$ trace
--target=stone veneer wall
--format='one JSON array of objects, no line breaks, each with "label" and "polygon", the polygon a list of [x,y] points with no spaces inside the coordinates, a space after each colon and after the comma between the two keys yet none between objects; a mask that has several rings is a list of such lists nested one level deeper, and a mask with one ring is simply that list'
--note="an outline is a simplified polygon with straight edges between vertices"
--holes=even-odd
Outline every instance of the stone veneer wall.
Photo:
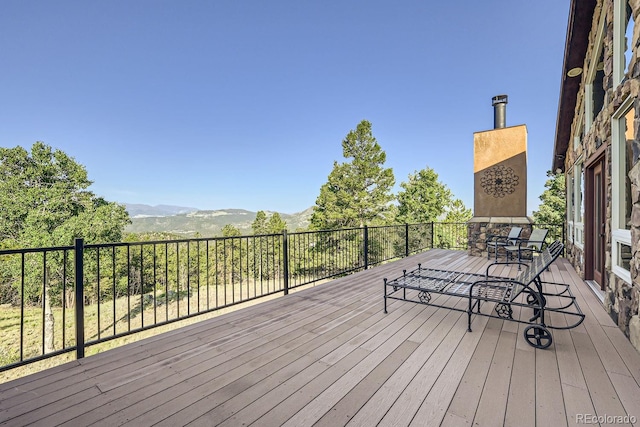
[{"label": "stone veneer wall", "polygon": [[527,238],[531,234],[532,228],[532,221],[527,217],[474,217],[467,223],[468,229],[468,254],[472,256],[487,256],[487,250],[486,246],[487,236],[492,235],[496,235],[507,236],[512,227],[517,226],[523,228],[520,237]]},{"label": "stone veneer wall", "polygon": [[[640,0],[630,0],[635,23],[633,43],[636,47],[630,66],[630,78],[613,88],[613,19],[607,19],[604,41],[604,71],[605,105],[584,137],[581,145],[575,148],[571,141],[565,159],[565,170],[569,172],[580,155],[585,162],[605,143],[607,197],[605,239],[605,307],[614,321],[630,340],[635,347],[640,351],[640,318],[639,314],[640,288],[640,163],[637,157],[629,175],[631,181],[633,207],[630,227],[631,231],[632,253],[630,269],[632,284],[627,283],[612,272],[612,257],[611,250],[612,240],[611,171],[612,116],[624,100],[630,96],[635,98],[633,106],[635,110],[633,152],[640,153],[640,102],[638,98],[640,91],[640,62],[638,53],[640,40]],[[591,60],[594,47],[596,30],[601,13],[605,12],[609,18],[613,16],[614,0],[597,0],[588,49],[583,69],[588,70],[592,67]],[[566,255],[579,273],[584,279],[584,252],[568,240]],[[582,85],[578,95],[574,117],[572,136],[577,133],[575,128],[580,112],[584,107],[584,72]]]}]

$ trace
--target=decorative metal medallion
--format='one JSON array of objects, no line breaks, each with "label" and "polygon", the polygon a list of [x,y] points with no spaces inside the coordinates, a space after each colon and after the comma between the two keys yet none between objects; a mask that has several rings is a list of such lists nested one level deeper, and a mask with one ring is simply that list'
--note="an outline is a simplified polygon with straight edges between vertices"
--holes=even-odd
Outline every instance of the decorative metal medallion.
[{"label": "decorative metal medallion", "polygon": [[496,198],[501,198],[513,193],[519,181],[519,177],[514,172],[513,168],[502,166],[496,166],[485,171],[481,178],[481,186],[487,194],[491,195]]},{"label": "decorative metal medallion", "polygon": [[429,292],[422,290],[424,291],[420,291],[418,296],[420,301],[423,303],[427,304],[430,302],[431,298],[431,294]]},{"label": "decorative metal medallion", "polygon": [[499,317],[505,319],[512,319],[513,310],[509,304],[502,303],[498,303],[495,308],[495,310]]}]

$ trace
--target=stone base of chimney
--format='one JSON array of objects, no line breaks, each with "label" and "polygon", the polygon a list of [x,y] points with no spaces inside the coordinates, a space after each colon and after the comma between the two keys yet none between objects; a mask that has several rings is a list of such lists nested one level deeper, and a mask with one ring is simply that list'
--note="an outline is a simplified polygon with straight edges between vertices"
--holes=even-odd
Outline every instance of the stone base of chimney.
[{"label": "stone base of chimney", "polygon": [[486,243],[488,235],[498,235],[507,236],[512,227],[516,226],[522,227],[521,238],[527,238],[531,235],[533,220],[529,217],[474,217],[467,222],[468,230],[468,254],[472,256],[487,256],[487,247]]}]

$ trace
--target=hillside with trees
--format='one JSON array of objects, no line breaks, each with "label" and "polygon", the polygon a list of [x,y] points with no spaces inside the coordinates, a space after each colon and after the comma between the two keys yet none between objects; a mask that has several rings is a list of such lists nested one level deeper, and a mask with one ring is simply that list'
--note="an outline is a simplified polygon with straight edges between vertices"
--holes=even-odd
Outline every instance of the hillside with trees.
[{"label": "hillside with trees", "polygon": [[[135,217],[131,218],[131,224],[126,227],[125,232],[139,234],[143,233],[162,232],[173,234],[178,238],[201,236],[206,237],[222,236],[222,230],[228,224],[239,230],[241,235],[248,235],[253,234],[253,223],[259,213],[241,209],[223,209],[221,210],[196,210],[192,212],[172,215]],[[311,207],[303,212],[291,214],[276,213],[286,223],[286,227],[289,231],[306,230],[309,226],[312,210]],[[274,212],[262,211],[269,215],[275,214]]]},{"label": "hillside with trees", "polygon": [[[21,147],[0,149],[0,249],[50,248],[23,252],[7,252],[0,260],[0,302],[16,321],[11,324],[25,325],[25,315],[30,319],[26,335],[13,327],[1,328],[2,336],[13,343],[0,351],[0,365],[16,362],[26,347],[25,357],[35,357],[73,345],[71,309],[82,304],[93,318],[86,337],[93,340],[129,332],[147,325],[149,321],[166,322],[205,307],[219,307],[275,291],[282,285],[285,274],[293,286],[344,274],[403,255],[409,250],[423,250],[432,246],[460,248],[459,230],[437,231],[429,224],[410,226],[378,227],[409,222],[436,221],[452,218],[463,221],[469,212],[437,178],[437,174],[428,168],[411,175],[397,196],[391,191],[395,181],[392,169],[385,166],[386,155],[373,136],[371,123],[363,121],[342,141],[345,163],[335,162],[326,184],[321,187],[316,206],[298,214],[290,215],[264,211],[252,212],[244,210],[192,211],[172,215],[137,217],[133,221],[123,205],[107,201],[88,190],[91,184],[85,168],[65,153],[37,141],[29,151]],[[81,301],[76,301],[73,244],[76,238],[84,239]],[[163,206],[160,213],[175,213],[176,207]],[[186,241],[187,237],[209,237]],[[357,228],[369,225],[368,232]]]}]

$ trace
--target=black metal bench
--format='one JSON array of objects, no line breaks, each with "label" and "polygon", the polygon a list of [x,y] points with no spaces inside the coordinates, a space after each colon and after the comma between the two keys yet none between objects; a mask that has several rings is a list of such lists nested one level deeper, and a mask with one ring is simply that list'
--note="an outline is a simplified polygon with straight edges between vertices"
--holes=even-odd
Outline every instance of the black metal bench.
[{"label": "black metal bench", "polygon": [[[424,268],[419,263],[418,268],[411,271],[403,271],[402,276],[391,280],[384,279],[384,312],[387,313],[387,299],[407,301],[465,312],[468,314],[468,331],[471,331],[472,315],[479,315],[498,318],[528,324],[524,331],[524,337],[531,346],[538,348],[548,348],[553,341],[549,329],[568,329],[576,327],[584,320],[584,316],[567,284],[542,281],[541,276],[563,251],[564,245],[559,242],[554,242],[532,260],[531,264],[517,263],[527,267],[513,278],[489,275],[490,270],[498,265],[515,264],[511,262],[494,262],[487,267],[485,274],[470,273]],[[433,294],[468,298],[468,307],[464,309],[442,304],[433,299]],[[566,315],[567,325],[552,325],[548,323],[547,312],[556,312]],[[527,320],[513,318],[513,307],[523,307],[533,310],[533,316]],[[547,303],[550,298],[559,304],[552,306]],[[574,318],[573,324],[568,320]],[[486,312],[485,305],[490,308]]]}]

